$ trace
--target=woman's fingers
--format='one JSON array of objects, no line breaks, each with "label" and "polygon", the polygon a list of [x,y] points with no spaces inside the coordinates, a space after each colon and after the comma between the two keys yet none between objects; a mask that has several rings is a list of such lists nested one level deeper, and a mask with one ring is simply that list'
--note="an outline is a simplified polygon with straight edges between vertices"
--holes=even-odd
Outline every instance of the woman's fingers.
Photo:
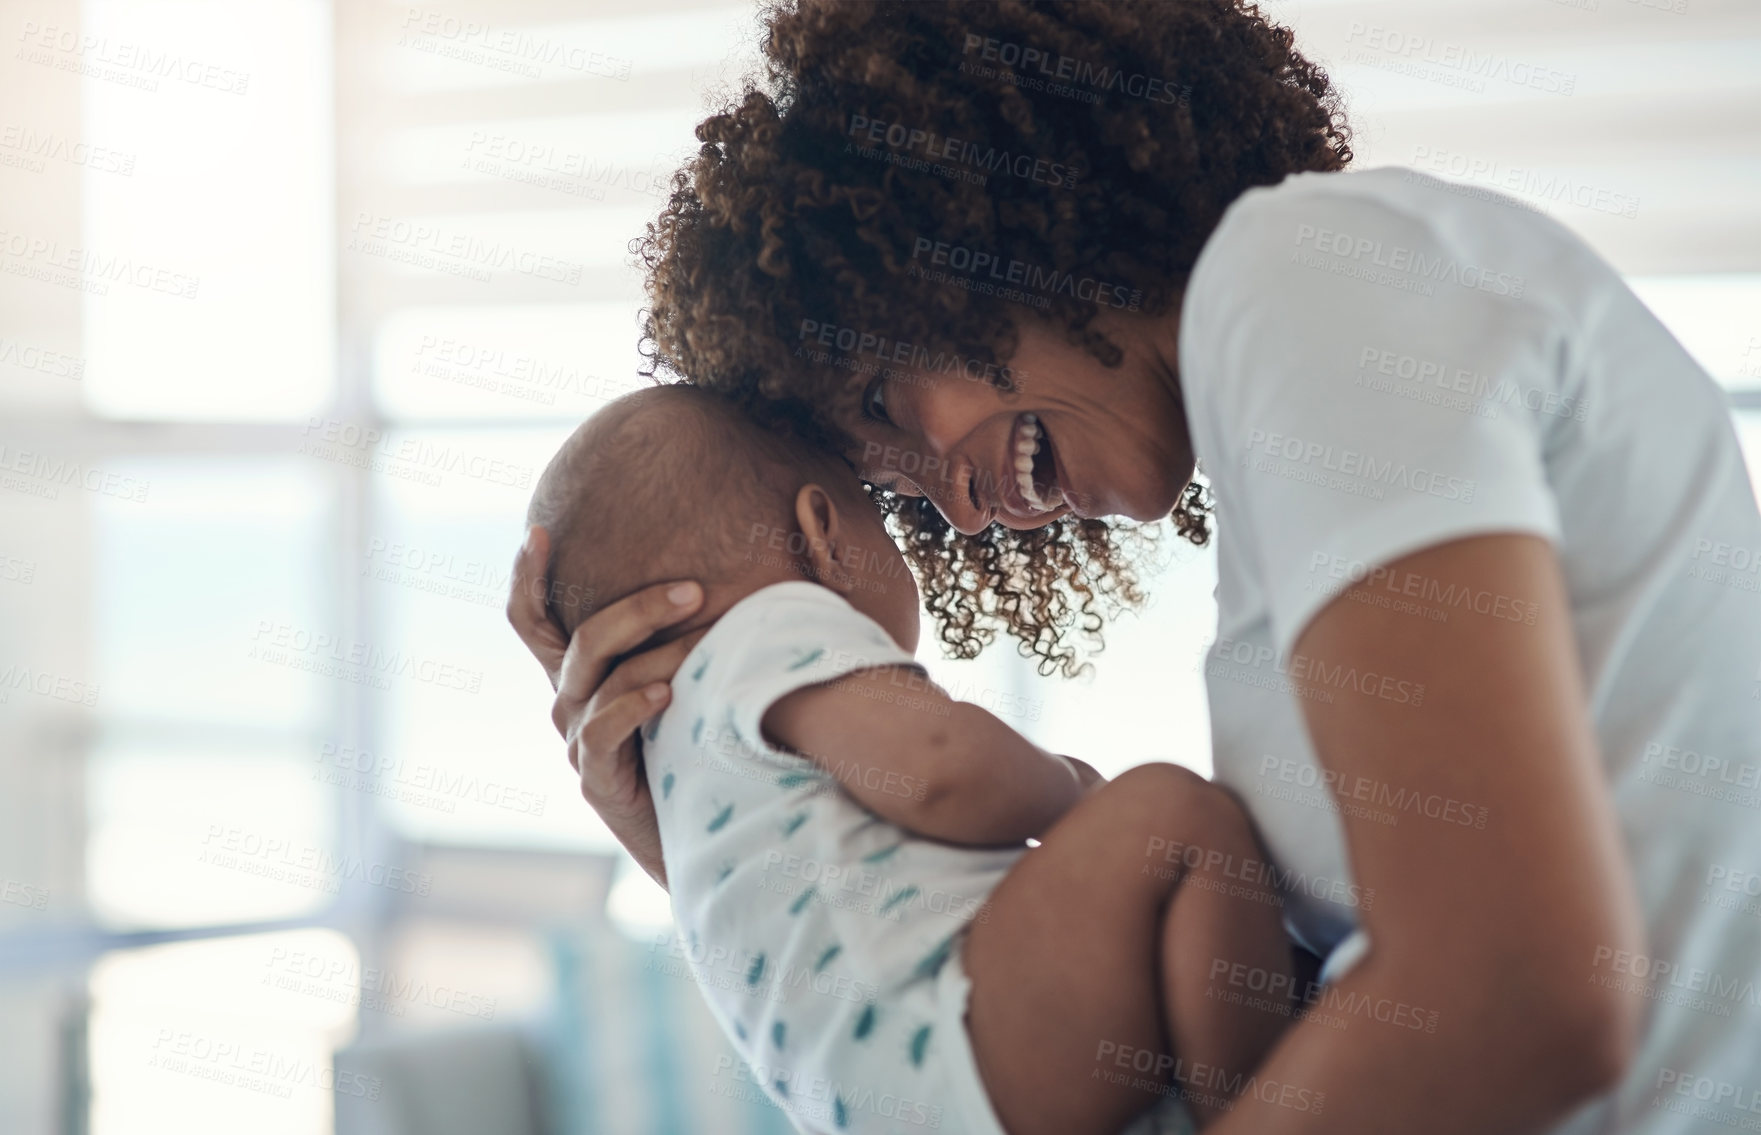
[{"label": "woman's fingers", "polygon": [[[583,707],[570,706],[565,712],[560,697],[553,709],[553,718],[566,737],[570,736],[568,726],[573,722],[581,732],[590,735],[583,740],[597,752],[604,746],[622,746],[642,724],[665,707],[670,693],[670,681],[693,645],[681,639],[628,657],[611,671]],[[606,707],[644,689],[657,690],[661,696],[650,701],[650,709],[631,725],[621,716],[594,726]]]},{"label": "woman's fingers", "polygon": [[670,698],[670,686],[656,682],[613,698],[596,701],[595,711],[584,721],[576,746],[571,746],[571,760],[579,760],[577,749],[585,752],[584,765],[577,765],[586,794],[592,799],[625,801],[631,795],[638,775],[637,751],[633,739],[638,729],[666,706]]},{"label": "woman's fingers", "polygon": [[[666,707],[670,692],[670,681],[693,646],[688,640],[681,639],[627,658],[608,674],[585,706],[585,719],[582,724],[583,742],[593,753],[602,753],[607,747],[622,746],[643,723]],[[658,696],[646,699],[647,710],[632,722],[628,716],[636,704],[628,699],[648,690]],[[621,705],[621,712],[610,718],[604,718],[607,707]],[[629,755],[632,760],[636,753],[632,746]]]},{"label": "woman's fingers", "polygon": [[544,668],[554,689],[558,685],[567,645],[560,631],[549,618],[545,608],[545,575],[549,553],[549,537],[544,527],[534,526],[529,529],[526,541],[516,554],[506,611],[510,624]]},{"label": "woman's fingers", "polygon": [[[655,683],[668,684],[696,644],[688,638],[681,639],[629,656],[606,676],[595,695],[595,699],[610,699]],[[593,712],[594,706],[590,702],[589,713]]]},{"label": "woman's fingers", "polygon": [[642,644],[658,631],[689,617],[702,603],[702,588],[692,581],[675,581],[651,586],[627,596],[588,617],[576,630],[562,660],[553,719],[565,737],[571,735],[566,726],[587,703],[604,680],[612,660]]}]

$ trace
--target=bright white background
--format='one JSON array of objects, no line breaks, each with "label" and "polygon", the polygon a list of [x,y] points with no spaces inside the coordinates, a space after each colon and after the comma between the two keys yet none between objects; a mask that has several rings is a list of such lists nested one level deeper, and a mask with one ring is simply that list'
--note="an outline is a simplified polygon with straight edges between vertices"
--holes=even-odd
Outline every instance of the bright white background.
[{"label": "bright white background", "polygon": [[[753,30],[749,7],[654,0],[635,9],[598,0],[523,0],[416,8],[382,1],[0,0],[0,617],[0,1132],[328,1132],[335,1092],[304,1077],[353,1039],[473,1023],[455,1010],[363,1011],[362,967],[387,964],[500,1004],[502,1017],[544,1012],[556,994],[538,923],[427,914],[387,880],[447,846],[608,853],[614,846],[580,799],[547,716],[549,689],[499,610],[531,480],[572,424],[633,385],[639,280],[626,256],[714,88],[741,73]],[[1751,0],[1280,0],[1268,6],[1349,92],[1360,167],[1401,163],[1510,192],[1571,225],[1615,265],[1731,394],[1752,460],[1761,461],[1761,12]],[[1149,611],[1116,624],[1092,680],[1041,680],[1005,647],[974,663],[930,662],[940,681],[979,700],[1009,695],[1018,728],[1109,772],[1155,757],[1209,771],[1208,724],[1198,661],[1213,629],[1213,556],[1172,547]],[[169,1045],[207,1041],[274,1055],[287,1093],[218,1084],[162,1059]],[[511,29],[587,63],[534,63],[472,43],[462,20]],[[633,932],[655,921],[657,892],[620,867],[608,910]],[[284,991],[264,981],[293,950],[325,959],[327,990]],[[418,229],[465,241],[464,256],[395,237]],[[571,282],[494,266],[549,256]],[[1553,75],[1539,90],[1503,76]]]}]

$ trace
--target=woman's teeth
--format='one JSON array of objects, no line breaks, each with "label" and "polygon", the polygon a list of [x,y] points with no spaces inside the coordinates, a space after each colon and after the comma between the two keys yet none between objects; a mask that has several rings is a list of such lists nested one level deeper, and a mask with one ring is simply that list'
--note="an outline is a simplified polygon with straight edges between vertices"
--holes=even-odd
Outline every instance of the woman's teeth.
[{"label": "woman's teeth", "polygon": [[1014,463],[1017,486],[1025,503],[1036,512],[1050,512],[1062,503],[1062,492],[1056,484],[1050,485],[1044,498],[1039,495],[1033,481],[1034,460],[1040,449],[1042,433],[1034,413],[1022,414],[1016,437]]}]

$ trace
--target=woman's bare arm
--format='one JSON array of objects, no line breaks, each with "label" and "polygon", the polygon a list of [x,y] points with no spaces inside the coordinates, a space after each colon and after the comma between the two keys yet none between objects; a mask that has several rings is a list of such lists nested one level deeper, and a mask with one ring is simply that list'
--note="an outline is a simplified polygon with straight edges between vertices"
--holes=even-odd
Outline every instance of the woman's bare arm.
[{"label": "woman's bare arm", "polygon": [[[1639,908],[1587,711],[1565,589],[1551,545],[1534,536],[1498,535],[1458,540],[1404,557],[1397,566],[1420,577],[1537,603],[1535,626],[1456,610],[1441,624],[1340,596],[1310,623],[1298,640],[1292,672],[1344,666],[1424,687],[1418,705],[1335,688],[1331,700],[1301,699],[1320,763],[1353,784],[1358,776],[1398,789],[1467,801],[1488,809],[1485,829],[1409,813],[1393,825],[1343,818],[1356,883],[1374,898],[1361,913],[1373,950],[1280,1044],[1215,1135],[1413,1132],[1442,1135],[1536,1132],[1617,1081],[1635,1051],[1643,1003],[1596,981],[1598,959],[1644,948]],[[1388,1020],[1349,1010],[1364,1005],[1389,1007]]]},{"label": "woman's bare arm", "polygon": [[549,538],[543,527],[533,527],[515,560],[507,609],[510,624],[543,666],[557,692],[551,718],[567,744],[570,763],[579,774],[583,796],[642,867],[664,887],[666,883],[657,823],[641,759],[637,730],[669,704],[671,679],[692,645],[682,639],[611,664],[662,630],[691,616],[702,604],[702,587],[688,580],[657,584],[630,595],[586,617],[568,643],[544,611]]}]

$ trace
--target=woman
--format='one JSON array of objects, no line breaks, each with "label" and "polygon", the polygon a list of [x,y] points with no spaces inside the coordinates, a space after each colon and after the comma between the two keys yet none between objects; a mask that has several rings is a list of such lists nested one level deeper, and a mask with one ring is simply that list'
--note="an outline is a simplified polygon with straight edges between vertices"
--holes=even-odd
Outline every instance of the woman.
[{"label": "woman", "polygon": [[[1344,974],[1264,1065],[1263,1076],[1325,1094],[1321,1114],[1246,1095],[1217,1132],[1676,1132],[1739,1125],[1761,1108],[1761,926],[1745,887],[1761,880],[1761,597],[1731,565],[1757,562],[1761,523],[1721,394],[1606,266],[1565,230],[1526,210],[1397,170],[1343,174],[1351,154],[1333,88],[1276,27],[1226,0],[1105,4],[838,4],[793,0],[769,11],[768,85],[698,128],[703,146],[645,244],[657,363],[842,446],[895,516],[949,648],[968,656],[1004,628],[1049,669],[1075,669],[1077,639],[1137,594],[1129,523],[1168,517],[1200,544],[1211,531],[1201,465],[1217,500],[1220,630],[1207,664],[1217,777],[1246,803],[1286,878],[1290,930]],[[589,800],[651,873],[660,862],[634,731],[664,705],[677,650],[630,651],[695,608],[694,583],[651,589],[596,613],[564,649],[534,599],[548,547],[536,529],[519,562],[509,616],[559,685],[555,713]]]}]

